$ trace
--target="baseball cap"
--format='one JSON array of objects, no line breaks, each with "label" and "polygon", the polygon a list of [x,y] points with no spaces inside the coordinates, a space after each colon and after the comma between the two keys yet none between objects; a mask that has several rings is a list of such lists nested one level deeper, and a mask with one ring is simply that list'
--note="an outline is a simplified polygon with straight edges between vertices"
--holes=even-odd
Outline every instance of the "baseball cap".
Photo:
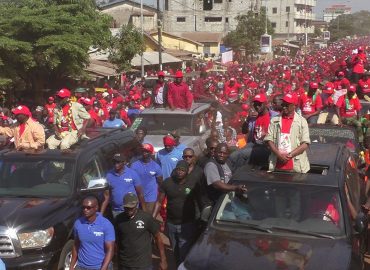
[{"label": "baseball cap", "polygon": [[235,78],[233,76],[231,79],[230,77],[230,81],[235,81]]},{"label": "baseball cap", "polygon": [[318,89],[318,83],[316,82],[310,82],[309,87],[312,89]]},{"label": "baseball cap", "polygon": [[104,92],[102,95],[103,98],[105,98],[109,96],[109,93],[108,92]]},{"label": "baseball cap", "polygon": [[113,157],[113,161],[124,162],[126,159],[122,154],[118,153],[116,153]]},{"label": "baseball cap", "polygon": [[71,97],[71,93],[70,90],[66,89],[68,88],[64,88],[60,90],[59,90],[56,95],[60,97],[61,98],[67,98]]},{"label": "baseball cap", "polygon": [[153,145],[152,145],[148,143],[146,143],[142,144],[143,151],[144,150],[150,152],[152,154],[154,153],[154,149]]},{"label": "baseball cap", "polygon": [[137,194],[131,193],[133,192],[129,192],[124,196],[123,201],[123,207],[132,208],[136,207],[138,204],[138,199],[136,195]]},{"label": "baseball cap", "polygon": [[350,85],[348,89],[349,92],[356,92],[356,86],[352,85]]},{"label": "baseball cap", "polygon": [[12,109],[12,112],[14,115],[23,114],[31,117],[32,115],[28,107],[23,105],[19,105],[21,106],[18,106]]},{"label": "baseball cap", "polygon": [[257,94],[253,99],[253,103],[254,101],[258,102],[263,103],[267,102],[267,99],[265,95],[263,94]]},{"label": "baseball cap", "polygon": [[163,76],[161,77],[165,77],[165,73],[163,71],[159,71],[157,74],[158,77]]},{"label": "baseball cap", "polygon": [[297,97],[293,94],[288,93],[288,94],[285,95],[282,100],[286,102],[286,103],[295,104],[297,103]]},{"label": "baseball cap", "polygon": [[51,96],[47,99],[50,101],[54,101],[54,97]]},{"label": "baseball cap", "polygon": [[338,76],[344,76],[344,72],[340,71],[339,73],[338,71]]},{"label": "baseball cap", "polygon": [[180,71],[176,71],[175,76],[175,78],[182,78],[183,77],[183,73]]},{"label": "baseball cap", "polygon": [[187,172],[188,172],[189,168],[189,167],[188,163],[184,160],[180,160],[180,162],[179,160],[176,166],[176,169],[182,169]]},{"label": "baseball cap", "polygon": [[89,98],[85,98],[81,100],[83,104],[88,105],[93,105],[93,101]]}]

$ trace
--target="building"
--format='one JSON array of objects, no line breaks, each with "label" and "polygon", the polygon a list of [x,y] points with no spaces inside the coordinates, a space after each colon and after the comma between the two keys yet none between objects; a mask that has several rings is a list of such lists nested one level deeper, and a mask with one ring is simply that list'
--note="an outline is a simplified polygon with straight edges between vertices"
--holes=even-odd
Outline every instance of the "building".
[{"label": "building", "polygon": [[[168,33],[162,30],[162,45],[166,50],[179,51],[186,51],[195,54],[203,54],[204,50],[203,49],[204,45],[201,43],[191,39],[175,35],[176,34]],[[158,39],[158,31],[154,31],[150,33],[150,36],[157,41]]]},{"label": "building", "polygon": [[[117,0],[115,1],[101,0],[97,3],[102,13],[107,14],[113,17],[114,21],[112,27],[119,28],[123,25],[130,23],[139,29],[141,29],[141,12],[140,3],[135,1],[127,0]],[[147,5],[143,5],[143,25],[144,31],[151,31],[157,28],[157,10],[153,7]]]},{"label": "building", "polygon": [[239,15],[245,14],[250,10],[259,11],[261,0],[181,0],[177,1],[169,0],[164,0],[163,23],[164,31],[173,33],[188,32],[204,32],[223,33],[224,35],[230,31],[236,29],[237,23],[236,17]]},{"label": "building", "polygon": [[351,14],[351,7],[349,7],[345,5],[332,5],[324,10],[323,16],[323,20],[329,23],[330,22],[338,17],[338,16],[342,15],[346,15]]},{"label": "building", "polygon": [[314,8],[316,5],[316,0],[270,0],[265,2],[267,6],[267,11],[268,17],[275,31],[274,38],[281,39],[295,40],[299,40],[304,39],[305,33],[309,34],[314,33],[314,27],[312,24],[313,20],[315,20]]}]

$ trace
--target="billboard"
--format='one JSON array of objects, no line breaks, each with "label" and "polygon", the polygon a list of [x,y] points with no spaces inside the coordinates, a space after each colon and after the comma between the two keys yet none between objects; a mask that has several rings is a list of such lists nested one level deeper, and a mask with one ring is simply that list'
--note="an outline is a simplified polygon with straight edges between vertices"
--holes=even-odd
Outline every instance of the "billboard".
[{"label": "billboard", "polygon": [[265,34],[261,36],[260,46],[261,48],[261,53],[265,54],[273,52],[272,51],[272,39],[271,35],[269,35]]},{"label": "billboard", "polygon": [[330,40],[330,31],[323,31],[323,39],[326,40]]}]

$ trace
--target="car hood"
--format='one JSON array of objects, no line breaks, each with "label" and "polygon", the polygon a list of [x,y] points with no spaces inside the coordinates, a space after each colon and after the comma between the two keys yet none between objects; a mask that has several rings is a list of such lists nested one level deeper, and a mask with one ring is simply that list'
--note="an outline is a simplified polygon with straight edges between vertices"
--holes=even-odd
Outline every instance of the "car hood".
[{"label": "car hood", "polygon": [[[66,219],[69,215],[72,208],[73,203],[66,198],[26,198],[2,197],[0,200],[0,226],[4,226],[8,228],[13,228],[19,231],[28,231],[36,229],[47,228],[59,221]],[[62,219],[57,221],[54,219]]]},{"label": "car hood", "polygon": [[[162,149],[164,148],[163,143],[163,139],[164,135],[147,135],[144,140],[153,145],[155,152],[157,152]],[[193,148],[195,145],[194,146],[195,140],[196,142],[199,137],[197,136],[181,136],[180,143],[184,144],[185,146]]]},{"label": "car hood", "polygon": [[186,259],[184,264],[186,269],[197,270],[209,269],[216,270],[233,269],[231,270],[258,269],[262,269],[266,270],[271,269],[310,269],[314,270],[321,269],[330,270],[347,269],[351,258],[351,247],[345,240],[302,238],[283,236],[260,234],[250,234],[210,229],[203,233],[191,250]]}]

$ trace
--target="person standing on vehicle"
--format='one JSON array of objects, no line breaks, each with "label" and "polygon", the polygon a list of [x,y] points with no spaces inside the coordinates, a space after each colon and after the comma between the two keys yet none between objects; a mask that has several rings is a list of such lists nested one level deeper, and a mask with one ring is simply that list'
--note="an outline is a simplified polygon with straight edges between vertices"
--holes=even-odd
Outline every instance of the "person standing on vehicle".
[{"label": "person standing on vehicle", "polygon": [[360,112],[361,110],[361,106],[360,101],[356,94],[356,88],[353,84],[347,89],[347,93],[339,98],[336,104],[336,109],[339,116],[339,125],[343,124],[352,126],[356,128],[357,133],[360,143],[362,143],[364,138],[362,128],[362,124],[360,120],[361,118]]},{"label": "person standing on vehicle", "polygon": [[197,179],[188,177],[189,166],[187,162],[181,159],[177,164],[171,176],[163,182],[164,183],[160,186],[158,198],[153,213],[153,217],[156,218],[160,210],[163,199],[167,196],[167,221],[166,223],[170,240],[174,253],[177,266],[184,260],[193,243],[194,243],[197,232],[195,210],[195,201],[200,191],[200,186]]},{"label": "person standing on vehicle", "polygon": [[243,193],[248,190],[242,185],[237,185],[229,184],[232,174],[232,167],[228,161],[228,158],[230,153],[229,148],[226,143],[221,143],[217,145],[215,159],[210,159],[206,165],[205,164],[204,172],[207,182],[206,192],[211,204],[214,205],[222,194],[228,192],[233,192]]},{"label": "person standing on vehicle", "polygon": [[310,166],[306,151],[310,142],[308,125],[306,119],[295,112],[297,101],[297,97],[292,94],[286,94],[283,99],[282,108],[282,115],[272,118],[269,126],[268,133],[264,139],[264,140],[268,145],[272,152],[269,158],[269,171],[279,170],[288,171],[292,171],[300,173],[308,173]]},{"label": "person standing on vehicle", "polygon": [[154,147],[150,144],[142,144],[142,157],[131,165],[131,169],[133,169],[140,177],[144,193],[144,199],[146,204],[146,208],[147,212],[151,214],[153,211],[155,203],[157,199],[158,185],[160,185],[163,181],[162,171],[160,166],[154,161],[153,161],[151,156],[154,154]]},{"label": "person standing on vehicle", "polygon": [[17,120],[17,125],[10,127],[0,127],[0,134],[6,136],[10,138],[14,138],[14,145],[17,150],[39,150],[44,148],[45,142],[45,132],[43,127],[36,120],[32,119],[32,115],[28,107],[21,105],[11,110]]},{"label": "person standing on vehicle", "polygon": [[310,82],[309,85],[309,90],[302,95],[301,96],[301,101],[300,108],[303,116],[307,121],[308,123],[312,124],[316,124],[320,113],[323,107],[322,100],[320,94],[316,91],[318,91],[318,83],[314,82]]},{"label": "person standing on vehicle", "polygon": [[184,109],[188,111],[190,111],[193,101],[193,96],[189,89],[188,85],[184,82],[183,81],[183,75],[181,71],[177,71],[175,74],[175,80],[174,82],[169,84],[168,95],[168,101],[169,107],[173,110],[177,108],[180,109]]},{"label": "person standing on vehicle", "polygon": [[112,264],[111,262],[114,254],[115,234],[114,228],[110,221],[103,217],[102,214],[98,213],[98,199],[93,196],[87,196],[82,203],[82,214],[83,216],[76,220],[74,224],[74,244],[72,250],[72,255],[70,267],[70,270],[113,270]]},{"label": "person standing on vehicle", "polygon": [[101,209],[101,213],[104,214],[109,202],[111,203],[113,215],[114,217],[123,211],[122,204],[122,200],[125,195],[129,192],[136,193],[139,199],[141,207],[145,212],[146,207],[143,190],[140,177],[138,175],[134,170],[126,166],[127,161],[126,157],[119,153],[118,153],[113,156],[114,169],[107,173],[106,178],[109,183],[111,189],[104,192],[104,200]]},{"label": "person standing on vehicle", "polygon": [[165,74],[163,71],[159,71],[157,75],[158,77],[158,79],[156,85],[154,86],[153,93],[154,107],[161,108],[166,108],[168,104],[168,84],[165,82],[164,77],[165,79]]},{"label": "person standing on vehicle", "polygon": [[86,128],[91,118],[90,115],[83,106],[79,103],[70,101],[71,93],[68,89],[60,89],[56,95],[57,99],[57,106],[54,111],[54,128],[55,134],[49,137],[46,142],[47,142],[49,149],[55,149],[58,147],[63,150],[64,149],[69,149],[73,144],[77,143],[79,139],[85,134]]},{"label": "person standing on vehicle", "polygon": [[152,269],[152,236],[154,239],[159,252],[160,260],[159,270],[167,270],[167,261],[163,242],[161,236],[159,223],[150,214],[138,209],[138,197],[133,193],[127,193],[123,199],[124,212],[118,215],[115,220],[115,225],[117,238],[118,252],[119,269],[132,270],[147,270]]}]

